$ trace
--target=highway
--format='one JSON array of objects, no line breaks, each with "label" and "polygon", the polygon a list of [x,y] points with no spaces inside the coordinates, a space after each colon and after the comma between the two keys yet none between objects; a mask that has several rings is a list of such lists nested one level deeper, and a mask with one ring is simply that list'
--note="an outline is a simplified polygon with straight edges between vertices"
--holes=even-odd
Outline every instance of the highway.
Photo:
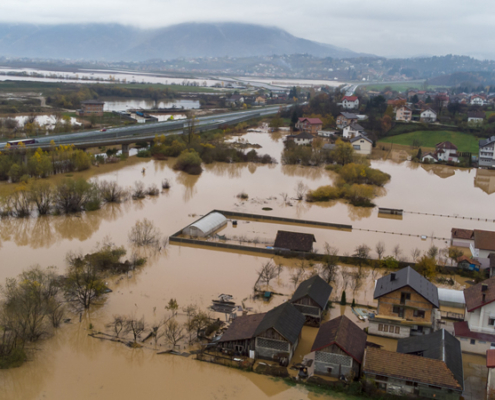
[{"label": "highway", "polygon": [[[104,132],[96,130],[67,134],[42,136],[36,137],[37,143],[26,145],[26,148],[49,148],[52,140],[58,145],[67,144],[73,144],[77,147],[81,148],[117,144],[125,144],[134,143],[140,140],[150,140],[154,138],[156,134],[162,135],[181,134],[185,125],[187,120],[171,121],[141,124],[113,128],[109,128]],[[253,110],[233,112],[197,117],[195,126],[197,131],[202,131],[215,129],[224,124],[234,124],[251,119],[276,114],[279,110],[280,106],[270,106]],[[0,150],[4,148],[7,143],[0,143]]]}]

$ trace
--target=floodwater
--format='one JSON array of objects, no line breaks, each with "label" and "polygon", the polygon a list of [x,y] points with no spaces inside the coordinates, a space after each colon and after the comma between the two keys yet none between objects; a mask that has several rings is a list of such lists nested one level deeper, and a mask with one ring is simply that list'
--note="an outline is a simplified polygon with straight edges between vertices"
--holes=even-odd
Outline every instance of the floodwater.
[{"label": "floodwater", "polygon": [[[104,111],[125,111],[129,109],[151,109],[156,107],[155,102],[151,100],[135,99],[117,100],[105,100]],[[157,108],[170,108],[174,107],[180,109],[199,109],[200,105],[199,101],[193,100],[176,100],[172,101],[159,101]]]},{"label": "floodwater", "polygon": [[[494,217],[486,212],[492,209],[493,200],[489,194],[475,186],[476,170],[452,169],[453,174],[446,178],[437,174],[435,169],[425,170],[407,162],[400,164],[389,161],[373,161],[372,165],[390,174],[392,178],[375,202],[381,206],[407,210],[402,220],[379,218],[376,209],[355,208],[340,201],[327,203],[284,202],[281,193],[294,197],[296,184],[301,181],[311,189],[331,183],[335,176],[321,168],[243,163],[239,164],[218,163],[206,165],[201,176],[192,176],[172,170],[174,161],[133,160],[122,167],[93,169],[94,179],[115,180],[123,186],[132,186],[135,181],[159,185],[166,177],[172,186],[157,197],[104,206],[101,210],[79,215],[0,220],[1,283],[32,265],[54,266],[63,273],[67,251],[90,252],[108,236],[115,244],[127,246],[129,256],[128,233],[137,220],[151,219],[164,235],[169,236],[213,209],[237,211],[354,225],[352,232],[296,226],[292,230],[315,233],[319,251],[326,242],[339,249],[340,254],[352,254],[357,244],[366,243],[373,249],[379,240],[385,243],[387,256],[397,244],[403,257],[410,258],[411,250],[416,247],[424,251],[433,243],[442,249],[448,246],[444,239],[422,239],[408,234],[449,238],[451,227],[493,229],[493,222],[459,219],[463,217]],[[253,287],[257,279],[257,270],[270,259],[264,256],[183,246],[171,245],[157,253],[150,254],[147,264],[127,278],[116,277],[107,279],[112,291],[102,306],[96,307],[80,321],[72,315],[72,322],[63,326],[53,337],[37,345],[30,362],[20,368],[0,372],[0,399],[110,399],[138,397],[154,398],[163,393],[175,398],[238,399],[313,399],[314,395],[301,388],[293,388],[269,378],[172,355],[157,355],[152,347],[132,350],[122,345],[87,337],[90,322],[98,331],[106,331],[105,326],[116,313],[142,317],[150,324],[168,315],[165,308],[170,298],[176,298],[180,308],[192,303],[205,310],[220,293],[230,293],[236,302],[259,312],[264,312],[288,299],[295,287],[290,278],[302,267],[307,278],[315,266],[276,257],[273,262],[284,265],[279,276],[269,284],[278,293],[268,302],[253,298]],[[373,307],[373,283],[384,271],[367,271],[367,279],[359,289],[346,273],[353,269],[343,266],[338,271],[332,299],[338,300],[343,289],[347,291],[347,300]],[[282,147],[282,134],[252,133],[243,136],[246,142],[261,144],[260,154],[268,153],[279,160]],[[224,231],[260,236],[273,240],[277,224],[240,222],[237,229],[228,224]],[[295,363],[311,345],[316,330],[305,328],[302,346],[296,354]],[[344,313],[365,328],[366,323],[357,320],[350,308],[336,305],[326,317],[331,319]],[[414,211],[458,216],[454,218],[410,213]],[[236,198],[241,191],[250,195],[246,202]],[[225,314],[212,313],[213,317],[225,320]],[[159,351],[168,348],[162,341]],[[186,317],[179,311],[179,322]],[[376,233],[368,230],[386,231],[391,233]]]},{"label": "floodwater", "polygon": [[[50,130],[54,129],[57,122],[57,117],[54,115],[36,115],[35,118],[35,122],[41,126],[46,128]],[[18,122],[18,126],[23,127],[30,117],[31,116],[25,115],[17,115],[13,118]],[[77,119],[71,116],[70,121],[70,125],[81,125],[81,123],[77,121]]]}]

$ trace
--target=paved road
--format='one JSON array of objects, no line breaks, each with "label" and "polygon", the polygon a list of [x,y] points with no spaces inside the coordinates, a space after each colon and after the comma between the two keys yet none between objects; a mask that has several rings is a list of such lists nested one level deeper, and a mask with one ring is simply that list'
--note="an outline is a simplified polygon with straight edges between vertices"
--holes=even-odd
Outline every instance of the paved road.
[{"label": "paved road", "polygon": [[[93,145],[106,145],[124,143],[130,143],[140,140],[144,140],[153,139],[156,134],[181,134],[186,122],[185,120],[178,120],[176,121],[171,121],[133,125],[115,128],[110,128],[103,132],[99,130],[88,131],[77,133],[36,137],[37,143],[32,145],[27,145],[28,148],[48,147],[53,139],[56,145],[65,144],[73,144],[79,147],[89,147]],[[234,123],[254,118],[276,114],[281,106],[270,106],[252,110],[226,113],[200,117],[197,118],[196,127],[197,130],[206,130],[215,129],[224,124]],[[0,143],[0,149],[5,147],[5,143]]]}]

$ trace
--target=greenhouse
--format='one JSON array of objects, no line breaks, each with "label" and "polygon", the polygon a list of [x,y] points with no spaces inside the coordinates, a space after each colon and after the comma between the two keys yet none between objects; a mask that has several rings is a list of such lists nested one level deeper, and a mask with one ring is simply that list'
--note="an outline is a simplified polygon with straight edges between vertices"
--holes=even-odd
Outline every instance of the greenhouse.
[{"label": "greenhouse", "polygon": [[212,212],[199,220],[195,222],[183,229],[182,234],[194,237],[203,237],[207,236],[216,231],[222,227],[227,224],[227,220],[225,216],[217,212]]}]

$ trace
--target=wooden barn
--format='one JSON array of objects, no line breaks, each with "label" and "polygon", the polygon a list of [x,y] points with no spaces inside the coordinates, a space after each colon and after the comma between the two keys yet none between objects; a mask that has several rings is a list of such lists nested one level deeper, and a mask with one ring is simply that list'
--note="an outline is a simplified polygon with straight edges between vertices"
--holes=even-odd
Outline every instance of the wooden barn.
[{"label": "wooden barn", "polygon": [[326,308],[332,291],[332,287],[322,279],[318,274],[300,283],[290,301],[306,318],[306,325],[319,327],[321,323],[323,313]]},{"label": "wooden barn", "polygon": [[316,242],[315,238],[313,234],[308,234],[297,232],[282,231],[278,231],[277,234],[274,246],[275,248],[280,249],[292,251],[307,252],[311,252],[313,249],[313,243]]}]

